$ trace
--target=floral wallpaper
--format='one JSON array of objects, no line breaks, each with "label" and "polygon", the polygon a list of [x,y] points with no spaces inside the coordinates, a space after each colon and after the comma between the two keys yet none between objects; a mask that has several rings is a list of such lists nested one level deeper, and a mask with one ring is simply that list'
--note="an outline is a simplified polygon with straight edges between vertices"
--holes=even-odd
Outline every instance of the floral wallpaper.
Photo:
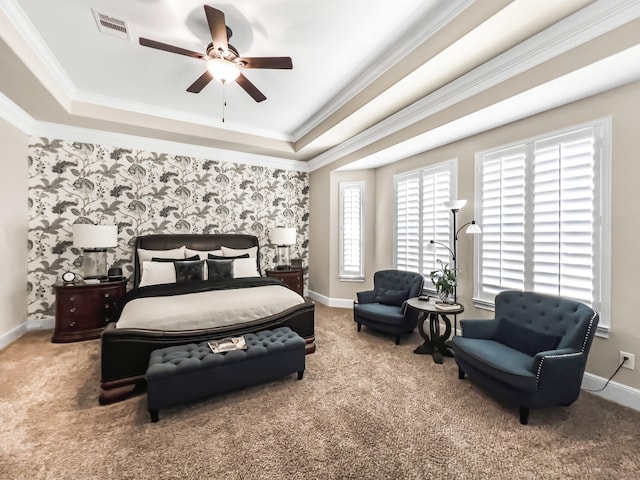
[{"label": "floral wallpaper", "polygon": [[54,294],[52,286],[66,269],[82,273],[82,253],[72,245],[72,224],[78,223],[117,224],[119,245],[108,252],[108,264],[121,266],[126,276],[133,274],[133,242],[137,235],[156,233],[242,233],[256,235],[260,241],[262,269],[274,267],[276,254],[268,239],[270,228],[277,226],[296,226],[298,243],[292,247],[292,258],[302,258],[307,265],[309,221],[308,173],[280,169],[223,162],[214,160],[42,138],[30,138],[29,153],[28,311],[30,318],[46,317],[54,315]]}]

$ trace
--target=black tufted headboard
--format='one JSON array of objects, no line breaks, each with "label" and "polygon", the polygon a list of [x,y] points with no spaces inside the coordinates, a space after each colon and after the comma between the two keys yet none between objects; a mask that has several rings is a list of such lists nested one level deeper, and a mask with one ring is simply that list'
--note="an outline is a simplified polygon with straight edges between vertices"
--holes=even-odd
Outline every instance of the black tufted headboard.
[{"label": "black tufted headboard", "polygon": [[236,249],[247,249],[255,246],[258,247],[257,260],[258,271],[261,272],[260,267],[260,254],[258,238],[252,235],[240,234],[155,234],[136,237],[135,243],[134,266],[134,286],[137,287],[140,281],[140,275],[138,253],[138,249],[157,250],[166,250],[185,246],[190,249],[207,251],[220,249],[223,246]]}]

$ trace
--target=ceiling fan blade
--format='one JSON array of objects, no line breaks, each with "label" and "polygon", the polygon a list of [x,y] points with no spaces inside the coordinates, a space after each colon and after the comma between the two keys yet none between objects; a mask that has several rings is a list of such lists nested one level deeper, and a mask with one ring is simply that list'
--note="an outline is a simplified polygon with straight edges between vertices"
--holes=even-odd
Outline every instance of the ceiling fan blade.
[{"label": "ceiling fan blade", "polygon": [[259,90],[258,90],[256,86],[247,79],[244,75],[240,74],[235,81],[257,102],[261,102],[266,100],[266,96]]},{"label": "ceiling fan blade", "polygon": [[214,78],[208,70],[205,71],[192,85],[187,88],[187,91],[193,93],[198,93]]},{"label": "ceiling fan blade", "polygon": [[141,37],[140,36],[139,41],[140,45],[157,49],[169,52],[183,55],[195,58],[201,59],[205,59],[206,55],[171,45],[156,41]]},{"label": "ceiling fan blade", "polygon": [[244,68],[280,69],[293,69],[292,59],[289,57],[241,57],[235,61],[244,63]]},{"label": "ceiling fan blade", "polygon": [[225,17],[223,12],[207,5],[204,6],[204,7],[214,47],[218,50],[222,49],[225,54],[228,52],[228,44],[227,29],[225,21]]}]

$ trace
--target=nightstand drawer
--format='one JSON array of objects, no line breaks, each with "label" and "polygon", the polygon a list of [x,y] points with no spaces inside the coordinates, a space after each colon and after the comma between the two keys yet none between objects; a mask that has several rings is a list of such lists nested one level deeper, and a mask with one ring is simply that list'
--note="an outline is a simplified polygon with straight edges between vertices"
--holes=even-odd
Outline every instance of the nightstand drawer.
[{"label": "nightstand drawer", "polygon": [[300,269],[295,269],[293,270],[266,270],[267,277],[278,279],[292,290],[297,292],[299,295],[303,296],[304,288],[304,270]]}]

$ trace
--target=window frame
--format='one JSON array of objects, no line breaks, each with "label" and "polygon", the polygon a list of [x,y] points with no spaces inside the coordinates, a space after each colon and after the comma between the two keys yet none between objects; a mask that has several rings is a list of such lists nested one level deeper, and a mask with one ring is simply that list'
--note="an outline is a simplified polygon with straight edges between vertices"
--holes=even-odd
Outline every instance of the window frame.
[{"label": "window frame", "polygon": [[[365,181],[341,181],[339,184],[339,280],[346,281],[363,282],[365,278],[365,260],[364,262],[365,247],[364,228],[365,224],[364,205]],[[359,190],[360,218],[360,240],[359,244],[360,250],[360,266],[359,273],[345,272],[344,245],[345,241],[344,234],[344,198],[345,190],[351,188],[355,188]]]},{"label": "window frame", "polygon": [[[434,174],[445,169],[449,170],[450,182],[449,186],[450,196],[449,200],[453,199],[457,199],[458,183],[458,159],[454,158],[409,171],[399,173],[394,176],[394,203],[393,218],[394,222],[393,227],[393,268],[398,268],[398,183],[404,179],[414,176],[418,178],[419,182],[418,209],[418,230],[419,234],[418,247],[418,273],[421,273],[425,279],[424,291],[435,294],[435,288],[431,283],[429,276],[424,274],[424,253],[425,243],[432,238],[424,238],[423,224],[424,214],[423,208],[424,202],[423,196],[424,192],[424,185],[423,181],[425,173],[433,172]],[[453,241],[453,236],[451,230],[451,225],[452,219],[448,210],[445,209],[449,217],[448,245],[451,246]],[[438,209],[437,206],[434,212],[434,216]],[[449,253],[449,262],[452,261]]]},{"label": "window frame", "polygon": [[[612,122],[611,116],[534,136],[524,140],[478,152],[475,155],[475,190],[474,199],[475,209],[474,218],[482,218],[482,178],[483,160],[487,155],[524,146],[527,156],[525,162],[525,175],[531,176],[535,143],[570,134],[586,128],[599,129],[599,139],[596,134],[594,161],[594,203],[599,216],[593,220],[594,236],[593,246],[599,257],[594,263],[593,268],[595,278],[594,291],[599,293],[600,308],[596,309],[600,315],[600,320],[596,334],[606,338],[611,327],[611,183],[611,158]],[[482,237],[478,236],[475,241],[473,301],[475,306],[482,309],[494,310],[494,302],[489,300],[482,293]],[[525,212],[529,212],[533,201],[532,194],[533,178],[525,179],[525,201],[530,205],[525,205]],[[531,266],[533,251],[525,253],[525,265]],[[525,221],[525,235],[531,235],[530,219]],[[525,274],[525,282],[532,277],[531,272]]]}]

